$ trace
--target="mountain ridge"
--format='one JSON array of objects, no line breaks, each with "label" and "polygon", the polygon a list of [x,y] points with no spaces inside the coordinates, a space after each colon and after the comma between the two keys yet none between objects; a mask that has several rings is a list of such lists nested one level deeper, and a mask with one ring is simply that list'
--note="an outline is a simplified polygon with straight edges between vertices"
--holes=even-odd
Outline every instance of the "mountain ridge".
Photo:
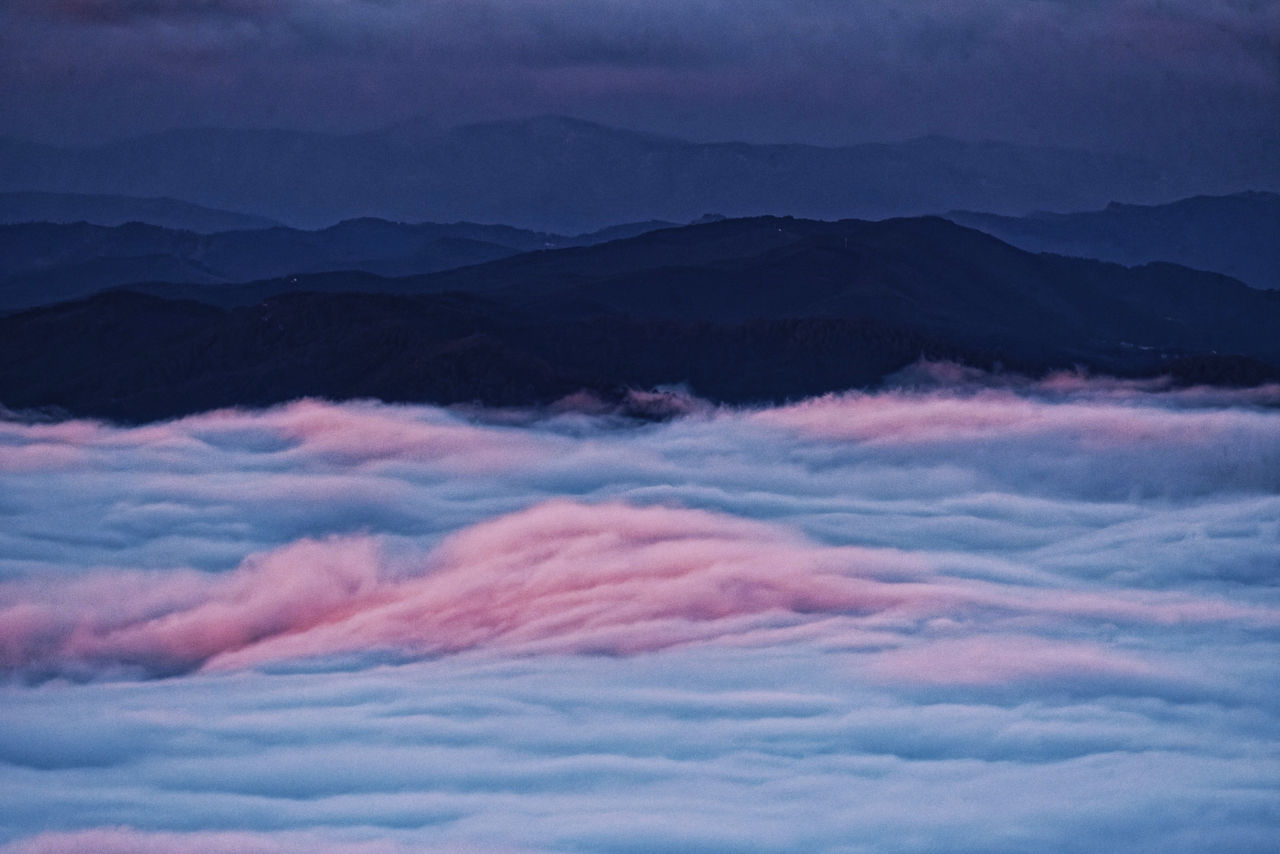
[{"label": "mountain ridge", "polygon": [[1169,373],[1225,384],[1280,379],[1280,292],[1256,290],[1230,278],[1161,262],[1138,267],[1027,252],[939,217],[829,222],[762,216],[654,231],[596,246],[529,253],[453,271],[395,279],[338,272],[245,286],[240,299],[221,306],[186,299],[194,290],[154,285],[150,294],[116,291],[0,317],[0,403],[11,409],[54,407],[76,414],[144,421],[229,405],[265,405],[304,396],[501,405],[541,405],[579,391],[616,398],[620,389],[681,383],[714,400],[736,403],[786,399],[867,386],[924,356],[1033,373],[1072,367],[1130,375]]},{"label": "mountain ridge", "polygon": [[109,227],[140,222],[172,229],[206,233],[236,230],[262,229],[280,226],[279,222],[259,216],[205,207],[169,197],[136,197],[130,196],[35,192],[0,192],[0,224],[20,224],[40,222],[71,224],[80,222]]},{"label": "mountain ridge", "polygon": [[1038,209],[1082,209],[1114,199],[1151,203],[1213,189],[1160,165],[1125,156],[993,142],[974,143],[924,138],[904,143],[867,143],[835,147],[689,141],[559,117],[532,120],[481,123],[422,133],[391,129],[343,136],[285,130],[176,130],[78,149],[9,142],[0,145],[0,189],[169,196],[212,207],[247,211],[296,226],[316,227],[360,215],[403,221],[504,221],[525,228],[563,233],[590,231],[618,222],[656,219],[686,223],[709,209],[740,217],[782,211],[812,218],[879,218],[964,208],[1016,213]]},{"label": "mountain ridge", "polygon": [[1140,205],[1112,202],[1100,210],[1071,213],[1040,212],[1022,218],[968,211],[954,211],[945,215],[955,222],[985,231],[1026,250],[1103,259],[1132,266],[1155,261],[1170,261],[1194,268],[1224,273],[1260,289],[1280,289],[1280,194],[1253,190],[1226,195],[1199,195],[1161,205]]},{"label": "mountain ridge", "polygon": [[280,227],[201,234],[135,222],[109,227],[82,223],[30,223],[0,226],[0,311],[53,303],[121,285],[161,281],[177,284],[228,285],[291,275],[349,270],[393,277],[431,272],[557,246],[579,246],[672,226],[661,221],[616,225],[599,232],[567,236],[468,222],[407,224],[369,218],[347,220],[323,229],[308,231]]}]

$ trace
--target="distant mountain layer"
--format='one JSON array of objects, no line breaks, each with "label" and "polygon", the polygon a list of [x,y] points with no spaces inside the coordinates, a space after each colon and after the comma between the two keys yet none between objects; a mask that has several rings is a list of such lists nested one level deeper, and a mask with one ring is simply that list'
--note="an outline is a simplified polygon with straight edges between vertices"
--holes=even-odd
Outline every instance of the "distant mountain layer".
[{"label": "distant mountain layer", "polygon": [[1200,196],[1158,206],[1112,204],[1102,211],[1062,214],[1039,213],[1025,218],[961,211],[946,214],[949,219],[987,232],[1026,250],[1104,259],[1130,265],[1162,260],[1229,275],[1257,288],[1280,289],[1280,195],[1262,192],[1249,192],[1225,196]]},{"label": "distant mountain layer", "polygon": [[55,407],[74,413],[143,421],[229,405],[263,405],[306,395],[447,403],[540,404],[586,389],[607,398],[627,387],[686,382],[698,393],[723,401],[775,400],[867,385],[923,356],[1031,371],[1076,365],[1117,373],[1171,373],[1189,381],[1252,382],[1280,377],[1280,292],[1253,290],[1230,278],[1163,263],[1135,268],[1024,251],[939,218],[830,222],[755,217],[669,229],[592,247],[539,252],[434,275],[389,279],[361,273],[300,277],[295,288],[359,289],[367,293],[291,292],[232,307],[119,291],[0,318],[0,403],[10,408]]},{"label": "distant mountain layer", "polygon": [[282,227],[201,234],[135,223],[114,227],[92,225],[39,223],[0,226],[0,311],[59,302],[120,285],[145,282],[183,283],[213,287],[267,278],[328,271],[361,271],[389,277],[434,272],[552,247],[589,245],[672,225],[659,222],[634,223],[573,237],[469,223],[407,225],[377,219],[350,220],[319,231],[301,231]]},{"label": "distant mountain layer", "polygon": [[234,230],[271,228],[280,224],[264,217],[213,209],[170,198],[141,198],[125,196],[38,192],[0,192],[0,224],[45,222],[52,223],[89,223],[102,226],[116,226],[131,222],[140,222],[172,229],[206,233]]},{"label": "distant mountain layer", "polygon": [[[327,273],[304,284],[311,289],[367,290],[400,289],[403,284],[385,285],[376,277],[401,277],[439,272],[547,249],[589,246],[674,227],[670,222],[647,220],[574,236],[471,223],[413,225],[365,218],[309,232],[282,227],[201,234],[134,223],[113,227],[76,224],[33,223],[0,227],[0,311],[50,304],[122,285],[140,285],[143,290],[225,305],[250,304],[275,293],[298,289],[298,275]],[[1039,214],[1023,218],[955,211],[947,217],[995,235],[1026,250],[1098,258],[1134,266],[1155,261],[1167,261],[1236,277],[1256,287],[1280,287],[1280,195],[1253,192],[1221,197],[1197,197],[1161,206],[1112,205],[1101,211],[1077,214]],[[606,253],[619,273],[630,263],[650,263],[653,257],[628,254]],[[478,270],[480,276],[506,275],[501,267]],[[559,254],[544,261],[553,268],[567,261]],[[372,274],[364,279],[340,275],[344,270]],[[763,235],[761,245],[773,245],[773,235]]]},{"label": "distant mountain layer", "polygon": [[[1089,209],[1113,200],[1151,202],[1224,189],[1204,186],[1161,165],[1119,156],[999,143],[968,143],[933,137],[901,143],[838,147],[699,143],[615,129],[574,119],[544,118],[472,125],[445,131],[412,126],[352,136],[276,131],[187,130],[162,133],[85,149],[67,149],[0,139],[0,189],[167,196],[221,208],[250,211],[295,225],[318,227],[351,217],[374,216],[393,220],[507,222],[529,228],[568,233],[597,229],[612,223],[658,219],[685,223],[711,210],[734,216],[783,213],[830,219],[854,216],[876,218],[960,209],[1012,212]],[[1271,189],[1280,176],[1266,174],[1248,186]]]}]

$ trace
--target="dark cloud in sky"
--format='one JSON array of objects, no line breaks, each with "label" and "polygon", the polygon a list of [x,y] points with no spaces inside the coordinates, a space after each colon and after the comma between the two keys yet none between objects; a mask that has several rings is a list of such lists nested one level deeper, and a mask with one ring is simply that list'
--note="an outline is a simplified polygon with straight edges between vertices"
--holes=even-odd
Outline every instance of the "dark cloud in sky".
[{"label": "dark cloud in sky", "polygon": [[624,0],[536,2],[409,0],[12,0],[0,10],[0,133],[84,141],[175,126],[214,125],[360,130],[426,115],[441,124],[553,112],[699,138],[841,142],[902,138],[929,133],[1132,150],[1161,154],[1213,150],[1251,157],[1280,138],[1280,3],[1275,0],[1060,2],[1053,0],[917,0],[852,4],[827,0]]}]

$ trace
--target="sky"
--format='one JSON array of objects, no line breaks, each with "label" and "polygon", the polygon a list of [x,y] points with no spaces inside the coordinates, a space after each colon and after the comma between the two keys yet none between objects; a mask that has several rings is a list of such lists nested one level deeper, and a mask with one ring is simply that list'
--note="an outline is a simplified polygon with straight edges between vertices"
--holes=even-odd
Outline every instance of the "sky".
[{"label": "sky", "polygon": [[304,401],[261,411],[224,410],[133,428],[86,421],[0,423],[0,853],[141,852],[776,852],[1256,852],[1275,848],[1280,777],[1280,595],[1280,387],[1216,391],[1059,374],[1035,382],[942,365],[919,365],[883,392],[839,394],[767,409],[731,409],[684,398],[682,417],[643,425],[612,415]]},{"label": "sky", "polygon": [[0,134],[50,141],[86,143],[178,126],[273,127],[352,133],[412,120],[443,125],[553,113],[702,140],[782,141],[827,144],[905,139],[928,134],[1070,146],[1162,157],[1254,157],[1280,143],[1280,0],[666,0],[6,0],[0,4]]}]

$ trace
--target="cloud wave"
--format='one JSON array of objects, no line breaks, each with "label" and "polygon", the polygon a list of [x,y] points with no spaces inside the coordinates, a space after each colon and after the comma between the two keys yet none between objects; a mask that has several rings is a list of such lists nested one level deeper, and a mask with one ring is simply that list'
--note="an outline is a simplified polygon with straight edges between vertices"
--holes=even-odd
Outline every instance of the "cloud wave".
[{"label": "cloud wave", "polygon": [[847,851],[850,838],[883,852],[1258,852],[1277,837],[1274,798],[1280,787],[1280,625],[1280,393],[1275,389],[1226,391],[1060,376],[1036,383],[933,365],[899,376],[899,388],[752,411],[698,407],[666,423],[637,424],[610,414],[448,411],[424,407],[304,401],[264,411],[221,411],[148,426],[0,421],[0,852],[37,854],[75,850],[418,851]]},{"label": "cloud wave", "polygon": [[[688,509],[552,501],[469,528],[448,539],[416,569],[391,569],[372,537],[308,540],[249,558],[234,571],[220,575],[180,572],[94,574],[57,583],[11,583],[0,587],[0,668],[22,676],[140,672],[150,675],[230,669],[283,660],[378,652],[419,658],[487,647],[522,652],[633,654],[703,641],[767,644],[795,635],[813,640],[832,634],[843,646],[898,647],[894,623],[919,630],[927,620],[983,617],[991,627],[1029,619],[1045,624],[1099,619],[1152,624],[1229,623],[1265,628],[1280,626],[1280,611],[1179,594],[1103,594],[1089,591],[1018,589],[979,581],[938,578],[926,561],[897,551],[816,545],[777,526]],[[1152,669],[1092,645],[1061,644],[1041,638],[982,637],[890,654],[878,669],[919,681],[964,682],[1066,669],[1150,673]],[[821,622],[820,631],[799,630]]]}]

